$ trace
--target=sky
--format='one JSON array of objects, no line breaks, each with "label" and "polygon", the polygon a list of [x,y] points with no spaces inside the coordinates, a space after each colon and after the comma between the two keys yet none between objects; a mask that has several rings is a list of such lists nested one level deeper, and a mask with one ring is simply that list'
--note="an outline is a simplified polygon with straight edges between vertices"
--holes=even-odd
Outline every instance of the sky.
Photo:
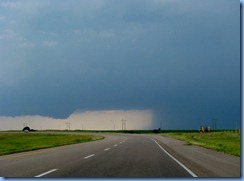
[{"label": "sky", "polygon": [[[240,1],[234,0],[206,0],[202,1],[188,0],[125,0],[121,1],[107,0],[20,0],[0,0],[0,121],[4,127],[6,120],[22,122],[23,116],[32,116],[33,121],[40,116],[47,120],[66,120],[78,113],[83,115],[87,112],[96,114],[102,111],[110,120],[111,116],[108,111],[114,111],[118,113],[117,120],[121,120],[121,111],[125,113],[124,117],[134,111],[138,114],[137,120],[140,125],[140,111],[148,113],[148,121],[151,125],[150,129],[162,126],[165,129],[198,129],[200,125],[207,124],[211,126],[213,118],[217,120],[217,129],[233,129],[240,126],[240,18]],[[103,119],[97,116],[97,124],[104,124]]]}]

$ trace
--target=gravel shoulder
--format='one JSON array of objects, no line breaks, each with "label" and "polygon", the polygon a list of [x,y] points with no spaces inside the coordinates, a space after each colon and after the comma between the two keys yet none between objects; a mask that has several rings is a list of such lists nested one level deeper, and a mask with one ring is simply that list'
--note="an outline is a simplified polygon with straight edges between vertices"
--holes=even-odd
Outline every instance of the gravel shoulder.
[{"label": "gravel shoulder", "polygon": [[166,137],[154,135],[150,135],[149,137],[156,139],[162,147],[178,160],[186,166],[192,171],[199,177],[205,177],[220,178],[218,177],[227,178],[241,177],[241,168],[240,157],[238,157],[226,154],[198,146],[190,145],[183,141],[178,140]]}]

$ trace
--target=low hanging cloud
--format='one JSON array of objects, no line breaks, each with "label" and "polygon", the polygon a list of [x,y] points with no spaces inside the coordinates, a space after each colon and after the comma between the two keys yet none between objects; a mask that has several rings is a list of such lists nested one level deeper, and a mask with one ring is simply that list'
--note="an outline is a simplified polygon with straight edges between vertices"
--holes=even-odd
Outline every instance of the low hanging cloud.
[{"label": "low hanging cloud", "polygon": [[53,130],[57,130],[61,128],[60,123],[61,123],[65,120],[60,119],[56,119],[49,117],[48,117],[36,115],[34,116],[17,116],[13,117],[9,116],[0,116],[1,127],[0,128],[1,131],[6,130],[21,130],[26,126],[30,127],[31,129],[38,130],[44,130],[48,129]]},{"label": "low hanging cloud", "polygon": [[[100,111],[94,111],[76,112],[69,117],[68,116],[67,122],[68,120],[71,124],[71,128],[73,129],[77,129],[77,128],[85,130],[120,130],[124,129],[131,130],[143,130],[152,129],[152,121],[153,117],[152,112],[151,110],[108,110],[102,111],[104,110]],[[122,126],[123,122],[122,120],[125,120],[124,126]]]},{"label": "low hanging cloud", "polygon": [[[144,130],[153,129],[152,124],[153,114],[152,116],[152,111],[148,110],[107,110],[103,111],[89,111],[81,112],[77,111],[72,114],[66,119],[57,119],[49,117],[41,116],[21,116],[11,117],[1,116],[0,119],[1,125],[0,130],[20,130],[27,126],[28,126],[32,129],[37,130],[66,130],[64,129],[71,130]],[[122,120],[126,120],[123,126]]]}]

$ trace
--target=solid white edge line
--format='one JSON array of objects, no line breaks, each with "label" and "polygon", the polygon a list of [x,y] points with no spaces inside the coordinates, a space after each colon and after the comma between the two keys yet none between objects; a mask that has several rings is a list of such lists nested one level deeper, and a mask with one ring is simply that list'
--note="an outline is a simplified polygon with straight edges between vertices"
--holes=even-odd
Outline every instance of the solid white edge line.
[{"label": "solid white edge line", "polygon": [[94,156],[96,154],[94,154],[90,155],[83,158],[86,159]]},{"label": "solid white edge line", "polygon": [[194,177],[199,177],[189,169],[179,161],[170,154],[162,147],[161,148],[161,144],[160,146],[159,143],[155,140],[151,138],[163,151],[175,161],[181,166],[190,174]]},{"label": "solid white edge line", "polygon": [[41,177],[50,173],[58,170],[59,169],[55,169],[51,170],[36,176],[34,177]]}]

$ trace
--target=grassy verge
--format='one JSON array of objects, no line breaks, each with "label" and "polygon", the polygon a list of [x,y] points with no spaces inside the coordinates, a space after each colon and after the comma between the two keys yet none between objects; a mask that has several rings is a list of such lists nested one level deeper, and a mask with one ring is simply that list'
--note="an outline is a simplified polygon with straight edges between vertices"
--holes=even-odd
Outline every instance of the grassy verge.
[{"label": "grassy verge", "polygon": [[100,136],[86,135],[62,134],[33,133],[6,133],[2,132],[4,133],[0,133],[0,155],[2,155],[20,152],[40,149],[53,147],[71,144],[93,141],[101,139],[103,139],[104,138]]},{"label": "grassy verge", "polygon": [[165,133],[160,135],[165,136],[185,141],[189,144],[201,146],[206,148],[211,149],[233,155],[238,156],[240,156],[240,133],[239,133],[227,131],[225,132],[221,132],[201,133],[180,133],[182,132],[174,133]]}]

